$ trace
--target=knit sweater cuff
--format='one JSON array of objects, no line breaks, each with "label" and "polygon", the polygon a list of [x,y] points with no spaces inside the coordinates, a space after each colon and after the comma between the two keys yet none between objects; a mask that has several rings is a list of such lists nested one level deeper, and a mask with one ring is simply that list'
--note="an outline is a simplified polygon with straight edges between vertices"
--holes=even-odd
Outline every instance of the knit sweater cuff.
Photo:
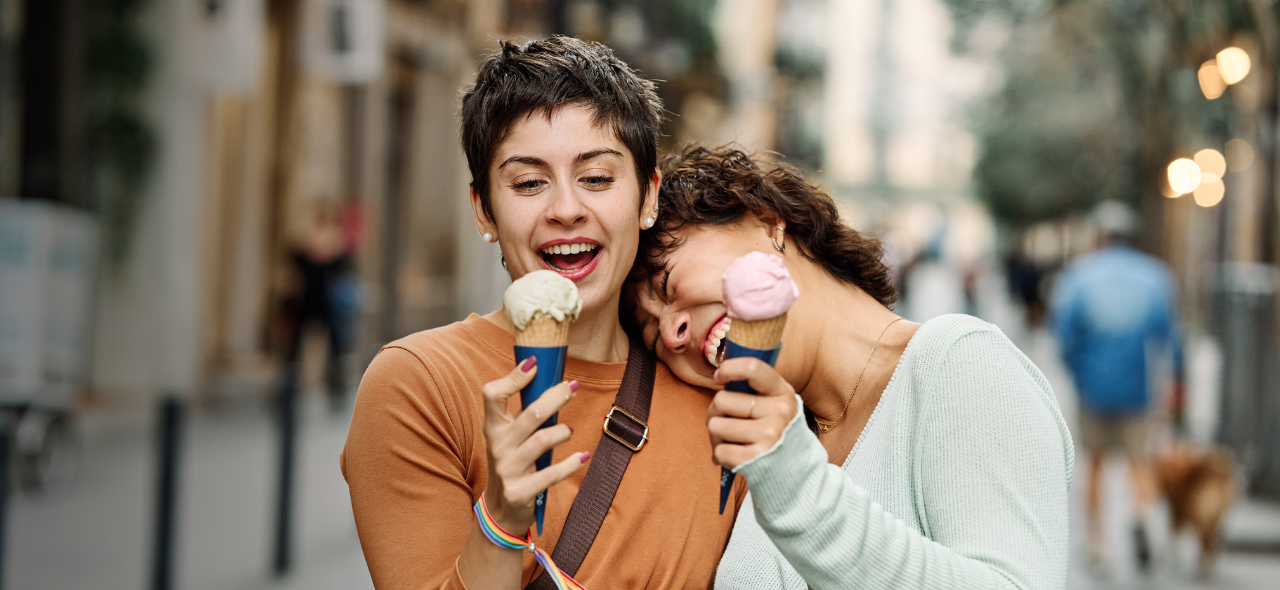
[{"label": "knit sweater cuff", "polygon": [[759,505],[760,497],[775,497],[774,493],[790,496],[794,494],[796,484],[804,479],[812,471],[813,458],[804,456],[816,454],[819,466],[826,462],[826,452],[813,434],[806,427],[800,398],[797,394],[797,412],[773,447],[738,466],[734,471],[741,474],[747,479],[749,487]]}]

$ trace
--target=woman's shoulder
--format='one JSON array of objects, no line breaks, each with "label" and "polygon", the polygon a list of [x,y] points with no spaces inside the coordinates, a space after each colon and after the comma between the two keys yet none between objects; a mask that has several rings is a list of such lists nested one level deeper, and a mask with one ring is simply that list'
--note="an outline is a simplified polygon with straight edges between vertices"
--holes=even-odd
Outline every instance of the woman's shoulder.
[{"label": "woman's shoulder", "polygon": [[[1057,404],[1051,387],[1041,372],[997,326],[975,317],[961,314],[950,314],[933,318],[921,326],[908,349],[911,357],[911,377],[918,395],[936,403],[961,401],[972,402],[981,397],[991,403],[999,403],[997,389],[1009,395],[1022,396],[1034,390],[1034,397]],[[998,388],[997,384],[1020,384],[1013,388]]]},{"label": "woman's shoulder", "polygon": [[913,340],[919,340],[921,348],[944,349],[966,336],[976,333],[995,333],[1003,336],[1003,332],[995,325],[976,317],[964,314],[946,314],[932,318],[922,324]]},{"label": "woman's shoulder", "polygon": [[991,358],[1014,357],[1022,356],[1016,347],[997,326],[973,316],[962,314],[946,314],[930,319],[922,324],[908,346],[906,355],[911,363],[912,373],[918,376],[932,374],[956,355],[979,349]]},{"label": "woman's shoulder", "polygon": [[[467,319],[439,327],[410,334],[388,343],[381,348],[375,358],[386,356],[396,357],[395,364],[419,365],[428,372],[463,370],[470,365],[496,363],[510,365],[513,360],[513,336],[479,316],[472,313]],[[398,351],[406,354],[397,354],[389,351]]]},{"label": "woman's shoulder", "polygon": [[967,315],[946,315],[926,322],[920,329],[923,338],[912,373],[916,396],[926,409],[924,416],[944,417],[950,428],[967,421],[980,428],[999,426],[1018,429],[1041,426],[1059,433],[1069,448],[1070,439],[1051,385],[1036,365],[995,325]]},{"label": "woman's shoulder", "polygon": [[473,315],[466,320],[408,335],[382,346],[367,368],[361,382],[361,394],[406,397],[419,402],[442,398],[475,397],[468,394],[478,391],[481,384],[503,374],[513,366],[513,351],[509,345],[504,352],[494,340],[495,335],[487,334],[483,323],[505,335],[505,331],[477,316]]}]

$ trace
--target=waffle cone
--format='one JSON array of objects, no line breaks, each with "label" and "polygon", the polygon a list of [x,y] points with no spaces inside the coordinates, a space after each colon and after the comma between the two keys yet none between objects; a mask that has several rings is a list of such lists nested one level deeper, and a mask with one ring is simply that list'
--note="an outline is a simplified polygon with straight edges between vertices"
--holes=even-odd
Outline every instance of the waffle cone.
[{"label": "waffle cone", "polygon": [[540,347],[547,347],[566,346],[570,320],[558,321],[550,317],[539,317],[531,320],[524,330],[516,330],[516,344],[521,346]]},{"label": "waffle cone", "polygon": [[777,347],[781,342],[782,334],[786,323],[787,313],[785,312],[775,317],[761,320],[751,320],[733,319],[727,338],[738,345],[758,350],[770,350]]}]

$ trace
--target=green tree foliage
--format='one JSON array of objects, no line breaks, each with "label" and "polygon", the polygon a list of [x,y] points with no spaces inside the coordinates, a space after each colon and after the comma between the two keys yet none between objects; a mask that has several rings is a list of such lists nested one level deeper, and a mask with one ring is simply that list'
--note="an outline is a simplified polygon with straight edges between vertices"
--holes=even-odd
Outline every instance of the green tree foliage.
[{"label": "green tree foliage", "polygon": [[144,114],[144,98],[153,67],[152,53],[147,40],[138,32],[136,20],[147,0],[92,0],[86,3],[85,82],[85,142],[88,176],[87,191],[101,221],[104,235],[105,259],[109,269],[118,270],[127,259],[149,176],[157,154],[157,139]]},{"label": "green tree foliage", "polygon": [[[1019,226],[1083,211],[1104,198],[1128,201],[1149,212],[1159,209],[1159,182],[1167,162],[1228,138],[1233,118],[1231,100],[1207,100],[1200,91],[1195,73],[1201,64],[1240,35],[1259,30],[1257,16],[1274,21],[1274,9],[1265,0],[946,0],[955,24],[954,50],[963,52],[977,42],[984,22],[1011,31],[1000,57],[1005,74],[1004,87],[974,110],[973,125],[982,149],[973,175],[977,192],[1000,220]],[[1273,62],[1266,47],[1260,63],[1255,63],[1255,71]],[[1274,89],[1263,100],[1274,111]]]}]

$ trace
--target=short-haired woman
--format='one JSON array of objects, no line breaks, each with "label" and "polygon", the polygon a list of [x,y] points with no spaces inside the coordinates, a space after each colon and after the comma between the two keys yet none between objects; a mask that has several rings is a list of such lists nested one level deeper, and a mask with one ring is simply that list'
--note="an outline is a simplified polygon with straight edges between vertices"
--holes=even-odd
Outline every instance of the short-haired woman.
[{"label": "short-haired woman", "polygon": [[[655,163],[661,108],[652,83],[642,79],[601,45],[557,36],[518,46],[506,43],[481,64],[475,85],[462,99],[462,140],[472,175],[471,200],[480,237],[499,244],[512,280],[536,270],[553,270],[575,282],[584,304],[569,334],[565,380],[522,411],[516,394],[541,369],[534,358],[514,359],[514,326],[501,310],[409,336],[383,347],[363,376],[342,460],[360,539],[374,584],[380,588],[468,588],[484,590],[524,587],[544,571],[515,541],[535,522],[535,497],[549,487],[543,532],[529,540],[550,554],[560,543],[567,514],[584,481],[584,467],[596,447],[627,366],[630,343],[619,322],[619,293],[635,258],[641,231],[653,224],[659,179]],[[680,381],[658,365],[648,414],[649,440],[631,459],[594,539],[574,538],[590,547],[573,576],[588,588],[707,588],[732,526],[732,516],[718,514],[719,468],[711,464],[703,422],[712,394]],[[556,463],[535,471],[535,459],[554,447]],[[558,412],[558,425],[538,430],[543,420]]]},{"label": "short-haired woman", "polygon": [[[716,588],[1059,589],[1065,587],[1068,544],[1068,489],[1074,450],[1053,393],[1039,370],[995,327],[970,316],[948,315],[918,324],[901,319],[889,307],[895,296],[879,243],[840,223],[834,200],[791,168],[753,158],[737,150],[694,147],[664,160],[657,227],[644,235],[629,295],[646,342],[683,381],[720,390],[729,381],[747,380],[760,395],[718,391],[707,417],[716,461],[746,477],[750,490],[716,574]],[[733,259],[754,250],[783,257],[801,296],[789,310],[777,371],[756,359],[722,360],[722,334],[731,330],[718,279]]]}]

